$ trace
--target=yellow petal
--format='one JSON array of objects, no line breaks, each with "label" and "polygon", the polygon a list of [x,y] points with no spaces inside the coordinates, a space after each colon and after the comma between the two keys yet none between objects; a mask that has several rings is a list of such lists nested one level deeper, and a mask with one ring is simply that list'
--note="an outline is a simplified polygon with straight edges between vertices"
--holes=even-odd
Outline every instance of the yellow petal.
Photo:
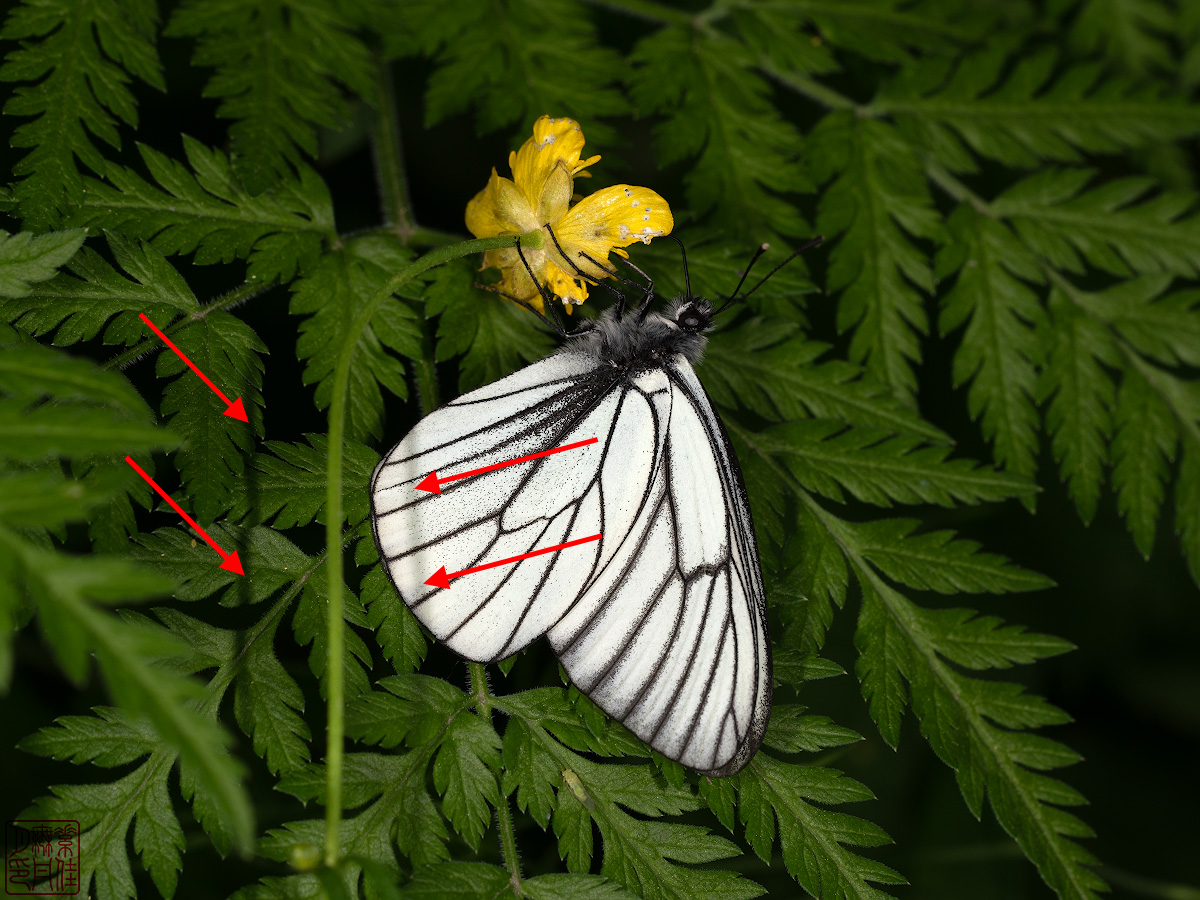
[{"label": "yellow petal", "polygon": [[551,292],[566,303],[581,304],[588,298],[587,286],[569,276],[565,271],[553,262],[547,262],[545,266],[545,282]]},{"label": "yellow petal", "polygon": [[[563,252],[581,269],[594,277],[599,277],[607,273],[578,254],[582,251],[598,261],[606,261],[610,252],[638,241],[649,243],[651,239],[671,233],[673,226],[673,216],[665,199],[648,188],[625,185],[616,185],[596,192],[582,200],[552,227]],[[571,267],[555,249],[549,249],[551,261],[572,271]]]},{"label": "yellow petal", "polygon": [[523,233],[539,227],[541,223],[534,216],[525,198],[512,181],[499,176],[493,167],[487,186],[468,203],[465,215],[465,222],[469,231],[478,238],[514,233]]},{"label": "yellow petal", "polygon": [[584,142],[584,136],[578,123],[571,119],[543,116],[534,124],[533,135],[517,152],[509,155],[515,183],[538,218],[539,225],[555,221],[565,213],[572,193],[572,180],[575,173],[599,160],[599,155],[582,162],[580,158]]}]

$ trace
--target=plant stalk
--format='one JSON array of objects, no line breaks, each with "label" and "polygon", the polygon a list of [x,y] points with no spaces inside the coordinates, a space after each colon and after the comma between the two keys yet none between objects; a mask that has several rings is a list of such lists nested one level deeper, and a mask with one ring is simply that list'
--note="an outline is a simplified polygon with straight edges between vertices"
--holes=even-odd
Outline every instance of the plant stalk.
[{"label": "plant stalk", "polygon": [[[502,795],[497,806],[497,822],[502,854],[510,876],[510,885],[516,897],[523,897],[525,893],[523,887],[512,819],[507,796]],[[485,664],[472,662],[469,667],[472,692],[475,698],[478,714],[490,724],[492,720],[492,701],[487,682]]]},{"label": "plant stalk", "polygon": [[[344,746],[344,621],[343,614],[344,562],[341,550],[341,524],[343,517],[343,461],[346,409],[350,370],[359,339],[374,315],[406,282],[428,270],[456,258],[488,250],[515,246],[516,236],[509,235],[473,240],[433,250],[411,263],[390,279],[363,305],[344,337],[335,367],[329,415],[326,504],[327,589],[328,679],[327,718],[325,863],[335,867],[340,857],[339,834],[342,811],[342,774]],[[540,249],[543,245],[542,231],[538,230],[519,236],[523,248]]]},{"label": "plant stalk", "polygon": [[370,142],[378,180],[383,217],[390,230],[407,246],[416,229],[411,212],[411,202],[405,170],[403,147],[391,67],[381,50],[375,50],[373,68],[375,112]]}]

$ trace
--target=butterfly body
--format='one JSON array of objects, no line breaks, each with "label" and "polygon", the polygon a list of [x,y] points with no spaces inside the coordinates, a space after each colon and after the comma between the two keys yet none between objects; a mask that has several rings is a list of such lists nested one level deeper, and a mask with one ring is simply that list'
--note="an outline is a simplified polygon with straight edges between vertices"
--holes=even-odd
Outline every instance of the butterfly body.
[{"label": "butterfly body", "polygon": [[[745,487],[727,435],[692,367],[703,355],[713,308],[704,300],[684,297],[660,313],[617,315],[610,309],[556,354],[455,400],[422,420],[378,466],[371,487],[374,534],[386,570],[409,608],[436,637],[466,659],[496,662],[545,635],[574,684],[663,755],[708,775],[731,775],[742,768],[760,744],[770,708],[771,674],[765,598]],[[441,566],[460,570],[598,533],[601,540],[465,576],[444,590],[426,581]],[[448,483],[439,496],[413,489],[432,471],[447,473],[482,468],[592,437],[594,444]]]}]

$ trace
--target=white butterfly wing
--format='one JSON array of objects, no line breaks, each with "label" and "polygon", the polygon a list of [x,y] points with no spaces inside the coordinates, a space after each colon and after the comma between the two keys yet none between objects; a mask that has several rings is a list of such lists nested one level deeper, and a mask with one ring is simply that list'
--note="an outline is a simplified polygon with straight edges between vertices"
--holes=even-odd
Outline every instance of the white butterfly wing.
[{"label": "white butterfly wing", "polygon": [[689,363],[678,357],[669,370],[672,397],[670,425],[663,454],[650,487],[650,499],[613,563],[597,574],[578,603],[547,635],[573,682],[609,713],[661,753],[705,774],[724,775],[738,771],[760,745],[770,708],[771,674],[765,598],[744,488],[723,428]]},{"label": "white butterfly wing", "polygon": [[[384,564],[405,602],[438,639],[469,660],[491,662],[513,654],[546,632],[573,681],[608,712],[665,755],[707,774],[730,774],[741,768],[760,743],[769,708],[771,684],[765,603],[744,489],[722,427],[690,365],[682,358],[629,380],[587,355],[564,352],[459,398],[421,421],[377,468],[371,489],[376,539]],[[592,437],[597,444],[444,484],[441,496],[414,489],[433,470],[443,477]],[[456,578],[447,591],[424,584],[442,566],[450,573],[600,532],[602,540]]]}]

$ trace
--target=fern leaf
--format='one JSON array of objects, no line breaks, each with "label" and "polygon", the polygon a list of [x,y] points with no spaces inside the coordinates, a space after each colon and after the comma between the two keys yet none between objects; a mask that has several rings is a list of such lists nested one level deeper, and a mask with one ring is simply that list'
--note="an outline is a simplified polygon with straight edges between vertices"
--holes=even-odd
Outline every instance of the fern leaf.
[{"label": "fern leaf", "polygon": [[[263,524],[273,519],[272,526],[277,529],[292,528],[308,524],[315,520],[324,522],[326,464],[328,441],[326,435],[306,435],[307,444],[269,441],[263,445],[271,452],[256,454],[250,462],[247,491],[235,499],[231,518],[248,520],[255,524]],[[349,440],[344,446],[344,521],[353,524],[363,521],[369,512],[368,485],[379,457],[375,450]]]},{"label": "fern leaf", "polygon": [[477,850],[481,839],[492,818],[491,808],[499,804],[500,798],[496,772],[499,768],[501,740],[489,723],[477,716],[457,716],[447,729],[432,769],[434,786],[443,796],[443,812],[457,831],[472,848]]},{"label": "fern leaf", "polygon": [[602,875],[647,898],[680,898],[697,895],[724,898],[756,897],[762,889],[731,872],[687,867],[671,862],[706,863],[737,854],[735,846],[701,828],[657,821],[657,817],[697,809],[703,801],[688,789],[659,785],[647,767],[593,763],[560,742],[557,718],[571,716],[543,690],[497,698],[494,705],[510,717],[505,737],[505,757],[526,760],[517,770],[510,770],[505,789],[516,789],[519,804],[523,799],[535,809],[542,809],[534,798],[548,798],[547,790],[554,789],[558,800],[551,823],[571,872],[587,873],[593,853],[591,823],[597,825],[603,841]]},{"label": "fern leaf", "polygon": [[[1005,626],[997,616],[977,616],[973,610],[956,609],[919,610],[913,609],[922,629],[928,636],[935,636],[938,652],[958,665],[977,670],[1009,667],[1015,664],[1029,664],[1039,659],[1062,654],[1075,648],[1070,642],[1048,635],[1028,633],[1022,626]],[[1039,701],[1025,698],[1024,702],[1043,706],[1050,719],[1046,724],[1067,720],[1064,715]],[[1020,691],[1016,685],[1000,685],[1006,691]]]},{"label": "fern leaf", "polygon": [[25,232],[13,235],[0,231],[0,298],[21,298],[30,293],[32,283],[44,281],[54,276],[59,268],[72,258],[82,244],[85,233],[80,229],[70,229],[38,236]]},{"label": "fern leaf", "polygon": [[845,428],[841,423],[824,420],[810,420],[775,426],[752,436],[754,450],[781,458],[802,485],[840,502],[847,492],[863,501],[883,506],[898,503],[933,503],[950,506],[958,502],[974,503],[1030,494],[1035,488],[1031,483],[1014,475],[982,468],[970,460],[946,461],[947,448],[919,446],[919,441],[865,428]]},{"label": "fern leaf", "polygon": [[[396,243],[383,238],[361,238],[348,244],[342,251],[324,255],[310,275],[294,284],[290,311],[295,314],[312,314],[301,323],[297,354],[307,361],[303,381],[317,384],[315,399],[318,408],[327,408],[333,391],[332,377],[354,314],[384,284],[393,272],[410,258]],[[356,440],[382,435],[383,403],[380,384],[403,399],[409,395],[402,363],[384,349],[384,337],[390,339],[392,346],[409,356],[421,356],[421,347],[416,314],[398,301],[388,301],[373,318],[371,323],[358,337],[350,372],[347,412],[347,435]]]},{"label": "fern leaf", "polygon": [[[1165,436],[1160,430],[1152,433],[1158,445],[1172,445],[1177,439],[1182,450],[1180,473],[1176,483],[1176,531],[1180,538],[1182,549],[1194,579],[1200,579],[1200,526],[1195,509],[1184,505],[1193,501],[1197,493],[1197,475],[1196,466],[1200,461],[1200,381],[1183,379],[1176,374],[1159,368],[1138,358],[1133,358],[1135,372],[1128,373],[1127,377],[1146,380],[1148,386],[1157,396],[1157,402],[1151,403],[1155,410],[1155,418],[1159,418],[1164,406],[1169,412],[1175,436],[1174,440]],[[1146,553],[1150,545],[1138,545]],[[1123,419],[1119,408],[1117,420]]]},{"label": "fern leaf", "polygon": [[69,272],[34,287],[22,298],[0,302],[0,312],[22,331],[35,335],[54,333],[54,342],[61,347],[96,337],[104,329],[105,342],[130,345],[143,338],[148,331],[137,315],[145,312],[154,322],[163,324],[181,313],[189,315],[198,311],[199,305],[187,284],[155,248],[115,235],[109,235],[109,246],[114,257],[132,278],[125,277],[105,261],[101,255],[89,248],[83,248],[67,266]]},{"label": "fern leaf", "polygon": [[859,366],[834,358],[821,359],[830,351],[827,345],[795,336],[796,326],[777,320],[751,320],[737,329],[721,333],[709,343],[699,371],[715,402],[731,410],[743,405],[773,422],[812,417],[844,420],[852,424],[883,428],[935,442],[945,442],[947,436],[894,398],[886,385],[867,376]]},{"label": "fern leaf", "polygon": [[391,661],[398,674],[407,674],[419,668],[427,652],[428,647],[424,631],[414,615],[392,587],[380,566],[375,566],[364,576],[361,589],[361,598],[368,611],[368,617],[385,657]]},{"label": "fern leaf", "polygon": [[938,327],[944,335],[966,324],[961,341],[955,353],[953,375],[956,386],[969,382],[968,403],[972,418],[982,417],[982,432],[993,443],[996,462],[1009,471],[1030,477],[1036,469],[1038,415],[1034,404],[1037,376],[1035,367],[1041,358],[1035,329],[1044,319],[1041,305],[1028,283],[1044,280],[1036,260],[1013,236],[1007,228],[964,204],[951,216],[947,229],[955,238],[939,256],[938,274],[959,273],[954,287],[945,295]]},{"label": "fern leaf", "polygon": [[[548,113],[582,118],[587,136],[598,144],[609,143],[616,137],[610,126],[593,118],[624,114],[628,107],[617,87],[622,75],[621,58],[609,48],[599,46],[591,17],[577,4],[566,0],[540,0],[496,5],[485,0],[462,0],[451,7],[433,0],[405,3],[394,27],[385,29],[385,40],[392,53],[406,55],[417,53],[433,58],[437,65],[425,96],[427,127],[474,106],[478,132],[485,133],[517,123],[523,131],[539,116]],[[560,78],[562,71],[572,71],[572,78]]]},{"label": "fern leaf", "polygon": [[109,784],[55,786],[54,796],[42,797],[22,816],[26,818],[79,820],[81,832],[79,881],[82,891],[88,891],[94,880],[94,895],[100,900],[123,900],[137,895],[125,843],[132,825],[134,829],[134,845],[163,897],[172,897],[177,886],[185,843],[182,829],[172,804],[167,785],[171,769],[170,762],[158,754],[127,775]]},{"label": "fern leaf", "polygon": [[165,34],[176,36],[192,36],[198,38],[193,64],[217,68],[205,89],[205,96],[221,99],[216,115],[235,120],[229,131],[238,177],[252,196],[258,194],[290,175],[289,164],[299,163],[299,154],[317,155],[317,127],[334,127],[348,118],[347,105],[341,94],[342,85],[359,94],[370,93],[370,56],[364,44],[350,29],[335,4],[317,0],[290,0],[282,3],[235,0],[187,0],[173,15]]},{"label": "fern leaf", "polygon": [[1168,273],[1189,277],[1200,271],[1200,216],[1191,213],[1197,199],[1189,193],[1164,191],[1145,199],[1157,186],[1152,179],[1141,177],[1113,179],[1088,189],[1095,176],[1094,170],[1050,168],[1025,178],[996,198],[991,205],[992,214],[1011,222],[1026,244],[1061,270],[1081,275],[1090,266],[1116,275]]},{"label": "fern leaf", "polygon": [[873,521],[849,526],[864,557],[892,580],[918,590],[932,590],[947,594],[962,592],[990,592],[997,593],[1043,589],[1053,584],[1047,577],[1013,566],[1002,556],[980,552],[980,545],[973,541],[956,539],[953,532],[943,531],[914,534],[920,523],[909,518]]},{"label": "fern leaf", "polygon": [[1174,16],[1169,8],[1159,0],[1084,0],[1076,5],[1069,33],[1070,44],[1082,58],[1103,57],[1117,70],[1133,76],[1145,76],[1168,67],[1173,55],[1168,39],[1175,30]]},{"label": "fern leaf", "polygon": [[13,146],[34,148],[14,168],[14,174],[26,176],[13,190],[18,209],[28,228],[39,232],[59,224],[64,213],[81,203],[86,189],[75,159],[99,175],[105,173],[107,162],[91,140],[93,135],[116,149],[121,147],[119,123],[137,127],[137,102],[129,86],[131,75],[162,91],[166,88],[155,46],[158,19],[155,4],[149,0],[44,0],[14,6],[0,34],[0,39],[23,41],[21,49],[9,53],[0,71],[0,81],[39,83],[16,88],[4,107],[5,114],[37,118],[18,127],[12,139]]},{"label": "fern leaf", "polygon": [[[466,839],[476,844],[490,815],[485,797],[496,803],[499,797],[494,770],[499,760],[499,738],[483,718],[467,713],[472,701],[463,692],[439,679],[410,675],[385,678],[380,683],[386,690],[362,693],[347,708],[347,732],[358,739],[391,747],[404,742],[413,749],[399,757],[381,757],[387,768],[373,763],[372,770],[379,773],[376,783],[358,791],[363,800],[381,793],[378,802],[347,823],[345,844],[348,853],[360,852],[394,867],[390,839],[380,845],[378,834],[380,815],[396,830],[395,843],[412,861],[427,865],[448,858],[446,826],[426,791],[426,772],[433,762],[435,784],[446,794],[442,807]],[[306,799],[324,795],[324,778],[296,779],[287,779],[287,789]],[[284,859],[290,850],[287,842],[280,847]]]},{"label": "fern leaf", "polygon": [[782,753],[814,753],[824,749],[843,746],[863,740],[862,736],[855,731],[837,725],[826,716],[804,715],[805,707],[793,704],[773,703],[770,718],[763,742],[764,746]]},{"label": "fern leaf", "polygon": [[1121,360],[1111,337],[1100,323],[1084,314],[1058,290],[1052,290],[1049,302],[1052,324],[1048,335],[1050,348],[1039,391],[1043,398],[1051,394],[1046,413],[1046,426],[1053,433],[1052,450],[1060,465],[1060,473],[1084,523],[1090,522],[1096,511],[1104,479],[1104,467],[1108,459],[1107,445],[1112,433],[1112,410],[1115,398],[1114,384],[1104,366],[1117,366]]},{"label": "fern leaf", "polygon": [[239,727],[246,733],[252,735],[255,753],[264,758],[272,774],[284,774],[296,771],[306,764],[310,757],[308,743],[312,737],[310,729],[301,715],[305,707],[304,698],[299,686],[279,662],[272,647],[278,622],[272,619],[263,632],[243,656],[235,686],[234,711]]},{"label": "fern leaf", "polygon": [[[303,646],[311,644],[308,667],[319,680],[322,696],[327,696],[328,641],[326,619],[327,593],[321,577],[313,577],[306,582],[293,618],[293,632],[298,643]],[[371,665],[372,659],[370,650],[355,631],[345,629],[345,651],[343,655],[343,680],[345,697],[352,698],[370,689],[366,671]],[[357,597],[344,587],[343,607],[345,620],[350,624],[365,627],[368,623],[366,613]]]},{"label": "fern leaf", "polygon": [[581,874],[551,874],[525,879],[522,883],[525,892],[536,900],[632,900],[635,896],[619,885],[600,876]]},{"label": "fern leaf", "polygon": [[167,743],[179,753],[210,798],[214,809],[228,822],[231,841],[241,847],[248,847],[252,837],[252,811],[240,782],[242,767],[224,750],[229,736],[215,723],[200,717],[185,701],[195,695],[199,686],[154,664],[179,652],[176,643],[165,630],[127,624],[96,609],[96,603],[118,594],[124,602],[161,595],[169,583],[123,561],[100,558],[78,559],[21,545],[4,528],[0,532],[4,551],[17,554],[25,587],[37,601],[39,613],[55,623],[46,633],[52,640],[52,647],[65,671],[76,680],[82,680],[93,654],[116,701],[125,709],[146,714]]},{"label": "fern leaf", "polygon": [[446,265],[433,272],[433,282],[426,291],[426,315],[438,316],[436,360],[440,362],[462,355],[459,373],[458,391],[462,393],[511,373],[522,366],[548,354],[553,346],[548,335],[536,327],[534,318],[510,302],[471,289],[470,268],[464,265]]},{"label": "fern leaf", "polygon": [[[753,52],[770,63],[761,67],[768,74],[780,73],[785,76],[825,74],[838,71],[840,66],[830,47],[822,38],[811,34],[812,30],[824,32],[820,18],[820,12],[832,12],[836,16],[836,4],[828,4],[822,10],[818,4],[813,4],[813,9],[807,10],[790,6],[768,7],[748,7],[738,10],[734,18],[738,36]],[[828,32],[839,34],[835,24]],[[808,38],[795,39],[802,34]]]},{"label": "fern leaf", "polygon": [[779,194],[812,191],[813,185],[794,161],[800,139],[794,127],[781,117],[768,99],[768,83],[754,71],[755,55],[744,45],[715,31],[698,32],[688,26],[665,28],[639,42],[632,55],[637,67],[629,77],[631,96],[640,113],[661,112],[667,117],[655,130],[658,158],[662,166],[695,159],[686,181],[690,209],[697,215],[710,212],[729,235],[756,235],[758,241],[772,234],[799,236],[810,230],[796,208]]},{"label": "fern leaf", "polygon": [[834,804],[871,799],[873,795],[861,784],[835,770],[784,763],[761,751],[737,778],[739,816],[745,827],[747,840],[761,858],[769,863],[776,840],[776,823],[785,866],[803,889],[814,897],[834,897],[858,900],[880,900],[890,896],[870,884],[905,884],[903,877],[883,864],[862,857],[846,847],[875,847],[891,842],[884,831],[866,820],[814,806],[812,802]]},{"label": "fern leaf", "polygon": [[812,21],[822,38],[834,45],[882,62],[895,63],[907,61],[920,53],[942,55],[976,43],[990,33],[1004,19],[1004,5],[987,6],[963,3],[907,3],[890,0],[879,2],[840,2],[836,0],[818,0],[804,3],[800,8]]},{"label": "fern leaf", "polygon": [[162,413],[185,440],[176,460],[186,491],[201,522],[209,523],[231,506],[233,493],[244,471],[246,453],[253,448],[253,433],[263,433],[261,384],[264,366],[259,355],[268,349],[248,326],[227,312],[219,311],[207,315],[198,323],[177,333],[173,339],[186,356],[229,395],[243,399],[250,425],[225,415],[225,404],[189,370],[175,353],[160,352],[156,369],[160,377],[179,376],[164,389]]},{"label": "fern leaf", "polygon": [[[150,424],[147,406],[122,376],[99,371],[91,364],[36,345],[7,346],[0,357],[0,461],[17,460],[25,464],[0,468],[0,570],[5,573],[5,586],[0,589],[0,622],[6,626],[0,645],[0,686],[10,683],[13,659],[10,650],[18,616],[26,621],[39,596],[45,596],[46,615],[53,615],[52,603],[71,602],[73,614],[88,616],[88,626],[105,627],[87,604],[100,589],[105,577],[111,578],[116,597],[126,590],[130,600],[158,595],[166,583],[126,565],[116,557],[74,558],[53,551],[44,534],[48,528],[61,533],[64,522],[76,521],[107,503],[117,503],[121,493],[138,477],[114,456],[172,447],[178,442],[168,433]],[[83,681],[90,663],[77,642],[87,633],[72,616],[61,629],[50,632],[63,638],[60,661],[74,681]],[[69,465],[79,478],[67,478],[60,457],[78,456]]]},{"label": "fern leaf", "polygon": [[1200,361],[1200,294],[1194,291],[1185,291],[1169,294],[1164,293],[1171,279],[1166,276],[1149,276],[1122,282],[1102,292],[1081,294],[1074,292],[1079,299],[1076,305],[1098,319],[1111,325],[1130,347],[1159,365],[1170,367],[1196,366]]},{"label": "fern leaf", "polygon": [[72,224],[115,230],[150,241],[166,255],[195,253],[196,264],[208,264],[248,258],[248,280],[268,284],[276,280],[289,281],[299,272],[307,271],[320,253],[323,241],[336,239],[331,198],[324,182],[307,166],[298,166],[298,177],[285,179],[272,190],[253,197],[236,179],[230,161],[222,152],[209,149],[185,135],[183,141],[188,167],[148,147],[139,144],[142,160],[159,187],[150,184],[134,171],[111,163],[105,173],[109,183],[86,178],[84,206],[71,217]]},{"label": "fern leaf", "polygon": [[[797,512],[794,538],[789,547],[796,561],[795,566],[780,577],[768,594],[778,606],[785,624],[785,631],[779,643],[802,653],[814,653],[824,646],[826,632],[833,622],[834,607],[844,607],[849,574],[843,554],[836,541],[807,508],[801,506]],[[742,454],[742,458],[766,466],[760,455]]]},{"label": "fern leaf", "polygon": [[[1089,867],[1095,860],[1072,840],[1091,833],[1083,823],[1060,807],[1083,803],[1077,792],[1039,772],[1068,764],[1078,758],[1062,745],[1021,730],[1066,721],[1066,715],[1038,698],[1024,695],[1020,686],[968,678],[954,667],[991,668],[1025,662],[1070,649],[1066,642],[1004,626],[993,617],[974,618],[970,611],[928,611],[920,608],[884,580],[867,556],[880,531],[898,526],[852,525],[825,511],[800,484],[801,472],[793,479],[765,446],[747,442],[749,450],[777,469],[812,521],[811,528],[823,528],[840,549],[862,588],[863,602],[855,637],[858,676],[872,716],[885,740],[894,747],[899,738],[901,719],[910,702],[928,741],[938,755],[954,770],[967,805],[977,817],[987,795],[999,820],[1060,896],[1094,900],[1106,885]],[[993,571],[986,578],[1000,586],[1002,572]]]},{"label": "fern leaf", "polygon": [[[150,488],[116,455],[177,444],[176,440],[150,426],[153,416],[143,400],[128,382],[116,375],[101,376],[92,364],[33,344],[6,347],[0,355],[0,390],[22,402],[11,409],[14,413],[49,394],[59,401],[83,401],[82,408],[74,402],[31,409],[0,425],[13,441],[10,454],[36,457],[51,444],[70,454],[100,450],[96,440],[107,431],[105,442],[112,455],[82,456],[71,463],[72,480],[64,477],[61,468],[5,475],[0,486],[0,518],[17,525],[53,527],[86,514],[95,549],[101,552],[125,551],[130,532],[136,531],[130,498],[136,498],[144,507],[149,505]],[[143,458],[142,465],[154,469],[150,458]]]},{"label": "fern leaf", "polygon": [[[1019,686],[967,678],[939,657],[939,653],[964,665],[988,666],[997,660],[979,656],[981,648],[977,639],[958,646],[957,616],[921,614],[905,597],[878,581],[867,571],[859,570],[864,593],[864,610],[859,627],[860,662],[878,654],[881,638],[896,648],[891,658],[875,658],[873,665],[892,669],[884,683],[901,677],[911,685],[912,704],[931,747],[956,773],[965,802],[977,817],[986,793],[1002,826],[1011,834],[1059,896],[1094,900],[1107,886],[1088,866],[1096,861],[1072,839],[1090,835],[1090,829],[1061,807],[1079,805],[1083,798],[1062,783],[1039,772],[1075,762],[1079,757],[1058,743],[1018,730],[1066,721],[1066,715],[1042,701],[1023,695]],[[1001,648],[1001,654],[1024,653],[1029,658],[1061,651],[1063,646],[1036,646],[1036,636],[1010,635],[1020,648]],[[874,690],[875,682],[864,679],[864,690]],[[981,625],[985,634],[991,629],[985,620]]]},{"label": "fern leaf", "polygon": [[1052,49],[1025,54],[1008,73],[1008,51],[1002,48],[976,52],[957,63],[935,58],[917,64],[881,90],[869,107],[872,114],[893,116],[901,128],[950,170],[973,172],[978,167],[970,151],[1016,168],[1031,168],[1041,161],[1077,163],[1085,153],[1111,153],[1187,137],[1200,132],[1200,111],[1181,97],[1165,95],[1160,88],[1142,86],[1119,77],[1104,78],[1101,64],[1075,65],[1054,79],[1060,61]]},{"label": "fern leaf", "polygon": [[928,331],[922,293],[933,294],[934,283],[927,256],[912,243],[912,237],[943,241],[944,229],[933,205],[917,156],[898,131],[887,124],[837,111],[825,117],[810,136],[812,165],[817,182],[831,181],[820,200],[817,227],[823,234],[842,237],[831,253],[827,282],[830,292],[842,291],[838,309],[838,330],[855,329],[849,356],[911,406],[916,383],[912,365],[920,360],[918,336]]},{"label": "fern leaf", "polygon": [[97,707],[92,710],[95,716],[64,716],[56,719],[53,725],[45,727],[25,738],[18,745],[19,749],[45,757],[70,761],[76,765],[90,762],[105,768],[126,765],[152,753],[158,746],[160,740],[147,720],[135,718],[114,707]]},{"label": "fern leaf", "polygon": [[1189,3],[1180,7],[1176,26],[1184,48],[1184,54],[1180,66],[1180,82],[1191,90],[1200,80],[1200,41],[1196,41],[1200,34],[1200,12]]}]

